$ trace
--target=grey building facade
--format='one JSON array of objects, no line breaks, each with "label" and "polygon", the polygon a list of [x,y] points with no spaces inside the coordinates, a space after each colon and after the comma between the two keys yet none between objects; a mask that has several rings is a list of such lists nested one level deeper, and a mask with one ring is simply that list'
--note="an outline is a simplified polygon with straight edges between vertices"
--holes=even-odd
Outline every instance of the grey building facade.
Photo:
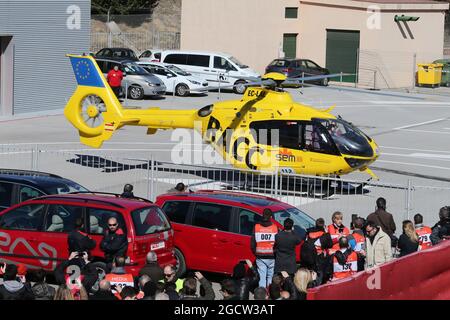
[{"label": "grey building facade", "polygon": [[63,109],[67,101],[76,87],[76,83],[69,60],[65,55],[69,53],[88,53],[90,44],[90,0],[0,0],[0,117],[48,110]]}]

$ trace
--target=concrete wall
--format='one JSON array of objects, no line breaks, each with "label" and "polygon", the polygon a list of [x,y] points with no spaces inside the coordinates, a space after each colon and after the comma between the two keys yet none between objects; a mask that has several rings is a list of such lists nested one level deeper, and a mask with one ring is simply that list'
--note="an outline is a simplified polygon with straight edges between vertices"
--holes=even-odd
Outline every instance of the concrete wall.
[{"label": "concrete wall", "polygon": [[[266,65],[273,59],[277,57],[283,40],[283,33],[298,33],[297,44],[297,56],[311,59],[324,66],[326,58],[326,29],[359,30],[361,54],[360,61],[360,85],[372,87],[376,81],[377,87],[407,87],[413,83],[415,62],[426,62],[441,58],[443,53],[444,33],[444,10],[448,9],[448,3],[418,3],[410,4],[400,0],[396,3],[387,4],[345,0],[283,0],[279,1],[267,0],[183,0],[182,5],[181,30],[181,49],[221,51],[230,53],[259,72],[263,72]],[[369,29],[366,24],[373,12],[367,13],[367,7],[376,5],[380,8],[381,29]],[[407,22],[413,39],[404,24],[400,23],[403,33],[393,19],[396,14],[402,14],[421,17],[418,22]],[[284,7],[299,7],[299,19],[284,19]]]},{"label": "concrete wall", "polygon": [[[360,31],[360,79],[361,85],[372,86],[374,82],[374,71],[377,70],[376,83],[377,87],[407,87],[412,85],[415,63],[420,62],[430,62],[442,57],[444,40],[444,23],[445,15],[443,9],[449,4],[429,5],[393,5],[379,4],[380,28],[368,28],[373,26],[374,11],[368,12],[367,7],[372,4],[353,2],[351,7],[343,7],[348,1],[336,0],[301,1],[300,10],[303,14],[300,20],[301,37],[300,56],[310,58],[324,66],[326,57],[326,29],[351,30]],[[396,14],[404,14],[408,16],[420,16],[419,20],[415,22],[397,23],[393,20]]]},{"label": "concrete wall", "polygon": [[[299,19],[285,19],[285,7],[299,7],[299,0],[228,0],[182,0],[181,29],[181,49],[188,50],[202,50],[226,52],[232,54],[242,62],[259,72],[263,73],[265,68],[273,59],[278,57],[280,47],[283,41],[283,33],[300,33],[299,24]],[[297,53],[301,44],[300,34],[297,38]],[[299,18],[303,13],[299,12]]]}]

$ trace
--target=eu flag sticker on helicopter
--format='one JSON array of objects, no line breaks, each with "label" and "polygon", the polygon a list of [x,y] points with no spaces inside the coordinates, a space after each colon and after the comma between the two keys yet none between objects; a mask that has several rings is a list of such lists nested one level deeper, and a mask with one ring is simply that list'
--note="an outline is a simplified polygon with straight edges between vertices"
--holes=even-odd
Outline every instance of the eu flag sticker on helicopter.
[{"label": "eu flag sticker on helicopter", "polygon": [[74,57],[70,56],[72,66],[78,85],[85,86],[104,87],[103,81],[93,61],[87,57]]}]

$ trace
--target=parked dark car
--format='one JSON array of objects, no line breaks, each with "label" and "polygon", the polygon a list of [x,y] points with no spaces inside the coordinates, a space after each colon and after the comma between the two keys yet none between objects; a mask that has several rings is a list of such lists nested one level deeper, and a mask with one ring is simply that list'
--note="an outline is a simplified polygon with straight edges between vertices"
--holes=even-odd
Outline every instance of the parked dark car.
[{"label": "parked dark car", "polygon": [[[276,59],[271,62],[266,68],[266,73],[273,72],[281,73],[285,75],[290,78],[294,78],[298,77],[307,76],[326,75],[331,73],[328,69],[320,67],[319,65],[311,60],[307,59],[291,59],[288,58],[284,59]],[[305,82],[317,83],[326,86],[328,85],[328,78],[318,80],[306,81]]]},{"label": "parked dark car", "polygon": [[104,48],[100,50],[95,54],[96,59],[97,58],[104,58],[121,61],[124,60],[139,61],[139,60],[134,51],[128,48]]},{"label": "parked dark car", "polygon": [[73,181],[56,175],[42,172],[22,170],[6,169],[0,169],[0,210],[8,208],[14,205],[30,199],[46,195],[59,194],[63,194],[73,192],[87,192],[87,189]]}]

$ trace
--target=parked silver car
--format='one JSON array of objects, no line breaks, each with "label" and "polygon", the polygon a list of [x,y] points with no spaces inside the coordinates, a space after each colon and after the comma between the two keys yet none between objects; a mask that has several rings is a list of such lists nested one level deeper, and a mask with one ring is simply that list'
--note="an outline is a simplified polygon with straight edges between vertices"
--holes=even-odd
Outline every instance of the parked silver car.
[{"label": "parked silver car", "polygon": [[128,97],[132,99],[142,99],[146,96],[157,96],[164,95],[166,91],[166,88],[163,82],[155,76],[149,73],[135,62],[127,60],[123,61],[116,61],[114,60],[97,58],[96,61],[106,78],[107,73],[117,65],[124,74],[124,78],[122,81],[122,96],[127,92]]}]

